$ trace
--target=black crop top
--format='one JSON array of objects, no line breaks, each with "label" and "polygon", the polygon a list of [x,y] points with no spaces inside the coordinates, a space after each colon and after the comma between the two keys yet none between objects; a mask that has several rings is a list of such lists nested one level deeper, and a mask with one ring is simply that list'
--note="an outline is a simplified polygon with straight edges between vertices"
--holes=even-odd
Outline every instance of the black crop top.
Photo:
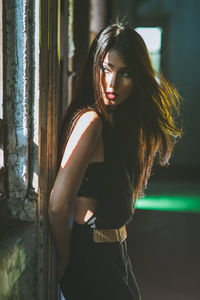
[{"label": "black crop top", "polygon": [[102,133],[104,145],[104,162],[93,162],[89,164],[77,195],[78,196],[92,197],[98,200],[97,208],[95,214],[96,217],[99,222],[98,227],[107,228],[118,228],[129,222],[132,216],[133,190],[133,176],[131,172],[129,172],[129,168],[127,164],[127,160],[122,155],[123,141],[119,136],[115,128],[113,128],[108,124],[104,122]]}]

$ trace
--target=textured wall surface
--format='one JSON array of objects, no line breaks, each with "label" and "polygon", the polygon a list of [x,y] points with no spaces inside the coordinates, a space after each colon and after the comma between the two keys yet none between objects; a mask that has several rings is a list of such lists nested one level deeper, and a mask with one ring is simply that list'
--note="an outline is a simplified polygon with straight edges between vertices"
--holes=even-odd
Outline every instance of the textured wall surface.
[{"label": "textured wall surface", "polygon": [[33,108],[35,103],[34,90],[34,48],[33,50],[34,41],[33,2],[28,0],[16,0],[14,5],[13,1],[5,1],[4,22],[4,55],[5,59],[4,63],[5,67],[4,76],[4,91],[6,108],[8,144],[7,149],[8,174],[9,208],[12,216],[19,219],[26,220],[33,220],[34,216],[33,209],[33,203],[37,190],[34,190],[33,183],[34,173],[37,174],[37,145],[33,143],[34,119],[38,116],[33,114]]},{"label": "textured wall surface", "polygon": [[35,276],[33,271],[34,267],[33,262],[33,251],[34,247],[33,242],[34,241],[33,236],[34,235],[33,226],[26,222],[13,222],[7,229],[6,233],[1,236],[0,243],[0,281],[1,285],[0,292],[0,300],[10,300],[8,299],[16,300],[30,299],[31,300],[36,299],[34,293],[34,276]]},{"label": "textured wall surface", "polygon": [[7,148],[4,149],[6,157],[6,168],[8,171],[8,184],[7,188],[8,192],[7,199],[9,214],[9,218],[0,233],[0,300],[14,300],[37,299],[37,283],[38,277],[37,264],[39,252],[37,245],[37,234],[36,230],[37,220],[34,209],[36,202],[38,190],[38,137],[39,133],[38,128],[38,95],[39,91],[38,76],[38,48],[39,30],[35,27],[36,13],[39,7],[35,8],[39,1],[25,0],[16,0],[12,1],[4,1],[4,9],[3,13],[4,21],[3,25],[4,43],[4,82],[3,89],[5,116],[7,133]]}]

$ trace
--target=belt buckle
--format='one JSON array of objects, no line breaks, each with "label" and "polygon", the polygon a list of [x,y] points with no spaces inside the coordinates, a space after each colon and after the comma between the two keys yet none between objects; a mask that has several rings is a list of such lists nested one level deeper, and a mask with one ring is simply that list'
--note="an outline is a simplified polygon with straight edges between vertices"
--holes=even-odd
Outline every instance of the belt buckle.
[{"label": "belt buckle", "polygon": [[119,240],[117,241],[122,242],[126,239],[127,235],[126,228],[127,227],[123,226],[117,231],[118,239]]},{"label": "belt buckle", "polygon": [[125,240],[127,236],[126,228],[125,225],[118,229],[94,229],[93,232],[93,241],[97,243],[110,243],[121,242]]}]

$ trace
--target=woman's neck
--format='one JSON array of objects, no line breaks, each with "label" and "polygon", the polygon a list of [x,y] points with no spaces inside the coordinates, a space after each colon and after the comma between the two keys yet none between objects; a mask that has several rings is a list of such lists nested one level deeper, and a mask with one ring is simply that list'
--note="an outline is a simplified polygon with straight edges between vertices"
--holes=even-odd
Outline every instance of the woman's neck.
[{"label": "woman's neck", "polygon": [[113,128],[115,124],[114,117],[114,109],[111,109],[109,106],[107,112],[108,110],[108,120],[112,126]]}]

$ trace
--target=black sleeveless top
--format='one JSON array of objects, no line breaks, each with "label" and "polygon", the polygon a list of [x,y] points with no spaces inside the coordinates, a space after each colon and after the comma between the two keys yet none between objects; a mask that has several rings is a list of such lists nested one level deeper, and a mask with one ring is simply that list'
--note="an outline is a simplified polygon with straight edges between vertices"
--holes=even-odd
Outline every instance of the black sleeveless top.
[{"label": "black sleeveless top", "polygon": [[102,133],[104,145],[104,162],[93,162],[89,164],[77,195],[78,196],[92,197],[98,200],[97,208],[95,214],[99,228],[118,228],[129,222],[132,216],[133,194],[133,175],[130,167],[130,163],[122,150],[126,146],[123,142],[123,135],[119,136],[119,134],[115,128],[111,127],[111,125],[104,121]]}]

